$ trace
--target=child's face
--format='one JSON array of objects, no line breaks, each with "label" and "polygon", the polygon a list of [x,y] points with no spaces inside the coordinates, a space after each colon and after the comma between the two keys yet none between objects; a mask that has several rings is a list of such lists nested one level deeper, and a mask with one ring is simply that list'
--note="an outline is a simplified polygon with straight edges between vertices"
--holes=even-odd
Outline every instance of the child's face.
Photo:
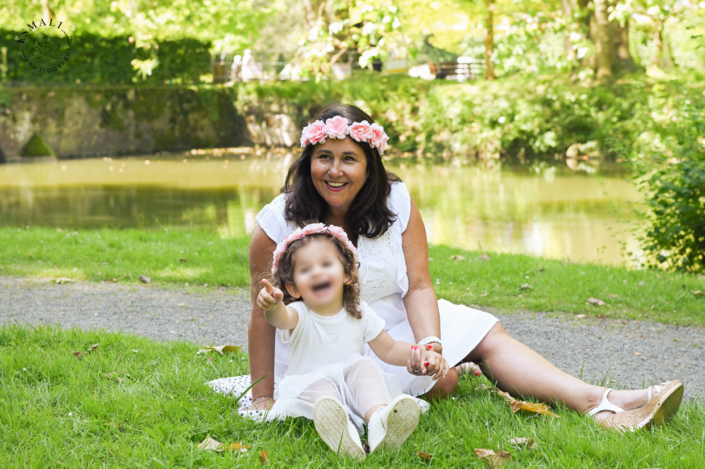
[{"label": "child's face", "polygon": [[315,240],[296,250],[294,254],[294,284],[287,283],[287,288],[292,296],[302,298],[309,308],[315,309],[342,308],[343,288],[346,281],[346,277],[338,249],[332,242],[324,240]]}]

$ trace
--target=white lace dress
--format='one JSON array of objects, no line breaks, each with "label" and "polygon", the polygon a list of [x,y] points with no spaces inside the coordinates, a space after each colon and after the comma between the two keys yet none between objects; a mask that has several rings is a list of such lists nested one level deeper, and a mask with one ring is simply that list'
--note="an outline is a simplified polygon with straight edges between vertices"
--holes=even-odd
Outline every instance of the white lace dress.
[{"label": "white lace dress", "polygon": [[[394,223],[384,234],[374,239],[359,236],[357,246],[360,264],[361,297],[385,322],[385,329],[395,340],[417,343],[409,324],[403,300],[408,290],[408,279],[405,259],[402,247],[402,234],[406,229],[410,217],[411,199],[405,183],[395,181],[392,185],[388,203],[391,210],[397,215]],[[461,305],[455,305],[445,300],[438,300],[441,324],[441,337],[444,346],[443,355],[451,365],[457,364],[470,353],[499,320],[493,315]],[[297,228],[294,224],[287,222],[284,215],[286,194],[281,194],[260,211],[256,219],[262,229],[277,244]],[[404,367],[397,367],[381,362],[366,345],[366,354],[374,358],[384,371],[398,376],[403,392],[415,396],[423,395],[432,388],[434,383],[430,377],[410,375]],[[249,375],[218,379],[208,383],[214,391],[226,394],[232,393],[241,394],[252,384]],[[277,330],[275,342],[275,386],[274,399],[278,398],[276,384],[281,382],[289,362],[289,348],[282,340],[281,332]],[[250,391],[240,401],[240,409],[245,410],[251,403]]]}]

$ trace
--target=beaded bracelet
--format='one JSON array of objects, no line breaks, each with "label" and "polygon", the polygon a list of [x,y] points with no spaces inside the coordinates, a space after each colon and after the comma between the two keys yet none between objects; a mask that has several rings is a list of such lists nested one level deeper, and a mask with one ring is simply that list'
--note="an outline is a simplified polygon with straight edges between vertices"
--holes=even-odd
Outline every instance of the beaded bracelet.
[{"label": "beaded bracelet", "polygon": [[274,398],[271,396],[261,396],[257,398],[251,401],[253,405],[257,402],[264,399],[268,399],[272,400]]}]

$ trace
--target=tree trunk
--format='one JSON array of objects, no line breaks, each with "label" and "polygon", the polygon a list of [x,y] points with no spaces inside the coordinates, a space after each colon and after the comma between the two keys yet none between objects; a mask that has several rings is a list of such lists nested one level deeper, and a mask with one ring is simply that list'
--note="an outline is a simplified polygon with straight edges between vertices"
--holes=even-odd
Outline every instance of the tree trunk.
[{"label": "tree trunk", "polygon": [[494,65],[491,59],[493,54],[494,46],[493,19],[493,12],[495,7],[494,0],[484,0],[487,8],[485,46],[485,55],[486,77],[487,80],[495,80],[496,76],[494,70]]},{"label": "tree trunk", "polygon": [[662,49],[662,53],[661,68],[664,70],[672,70],[675,66],[674,62],[672,57],[670,45],[667,34],[664,38],[663,29],[662,31],[661,37]]},{"label": "tree trunk", "polygon": [[597,76],[598,80],[603,80],[612,76],[612,56],[613,44],[611,39],[607,8],[607,0],[594,0],[594,5],[595,9],[594,14],[594,34],[593,39],[595,43],[596,51],[596,56]]},{"label": "tree trunk", "polygon": [[624,70],[635,71],[637,67],[629,51],[629,22],[627,19],[623,28],[618,21],[614,21],[611,23],[612,29],[612,35],[614,44],[613,59],[613,70]]},{"label": "tree trunk", "polygon": [[[562,0],[562,11],[566,21],[568,30],[572,29],[573,21],[573,14],[577,7],[573,0]],[[571,61],[576,60],[576,56],[570,36],[570,32],[566,31],[564,35],[564,52],[566,60]]]},{"label": "tree trunk", "polygon": [[664,22],[658,22],[656,26],[656,30],[654,34],[653,41],[655,52],[652,62],[652,65],[660,68],[664,70],[670,70],[674,67],[673,61],[671,56],[670,45],[667,40],[664,40],[664,33],[663,35],[664,26]]},{"label": "tree trunk", "polygon": [[302,5],[304,12],[304,23],[305,31],[307,32],[315,25],[317,18],[317,13],[315,8],[312,4],[310,0],[303,0]]},{"label": "tree trunk", "polygon": [[49,4],[49,0],[41,0],[43,15],[42,17],[47,20],[54,19],[56,19],[54,11],[51,8]]}]

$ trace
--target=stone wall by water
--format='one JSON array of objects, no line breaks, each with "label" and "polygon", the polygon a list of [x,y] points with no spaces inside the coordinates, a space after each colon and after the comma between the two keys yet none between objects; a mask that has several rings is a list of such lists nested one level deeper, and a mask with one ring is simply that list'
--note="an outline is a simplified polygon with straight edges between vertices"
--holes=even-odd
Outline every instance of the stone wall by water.
[{"label": "stone wall by water", "polygon": [[113,156],[206,148],[244,146],[256,144],[290,146],[298,142],[297,127],[290,116],[275,109],[264,109],[256,105],[239,113],[237,106],[237,90],[233,88],[215,87],[126,87],[64,88],[13,88],[0,90],[0,150],[11,160],[18,157],[22,148],[35,133],[44,138],[59,158]]}]

